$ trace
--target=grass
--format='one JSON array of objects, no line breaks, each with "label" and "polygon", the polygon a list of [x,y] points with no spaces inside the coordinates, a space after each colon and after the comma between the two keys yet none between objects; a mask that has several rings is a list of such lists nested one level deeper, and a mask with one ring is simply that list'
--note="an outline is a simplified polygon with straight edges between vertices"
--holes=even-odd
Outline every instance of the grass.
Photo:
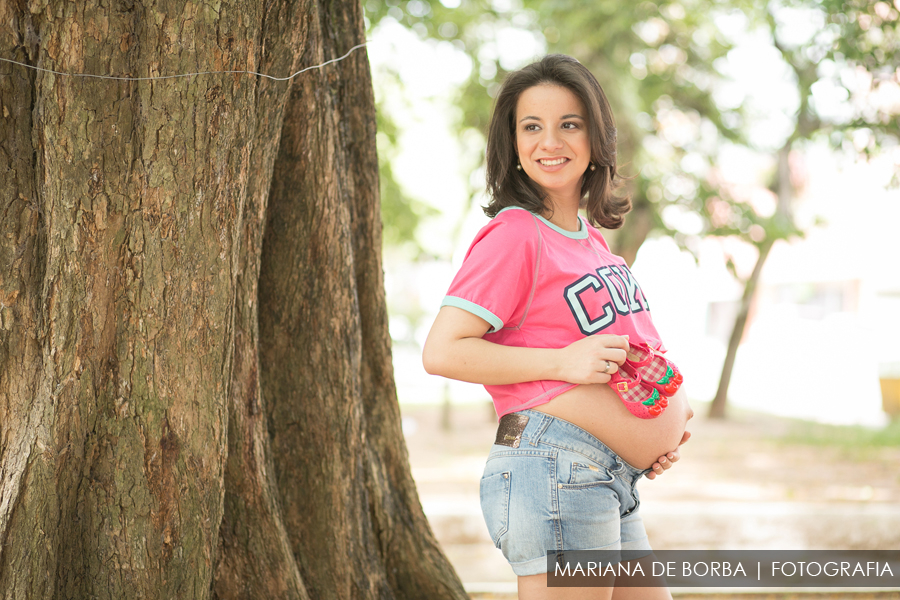
[{"label": "grass", "polygon": [[[695,435],[683,454],[687,457],[694,456],[699,452],[707,453],[708,466],[716,464],[724,477],[729,471],[719,463],[723,460],[743,465],[745,450],[761,461],[763,456],[776,457],[775,466],[757,471],[743,482],[776,481],[790,490],[795,487],[783,472],[791,466],[801,470],[804,476],[802,485],[812,485],[814,477],[810,465],[819,464],[815,471],[821,475],[816,486],[840,485],[878,486],[866,477],[878,476],[872,470],[882,469],[886,480],[881,482],[890,488],[889,495],[894,500],[900,493],[900,473],[895,466],[900,460],[900,421],[896,420],[881,428],[852,425],[834,425],[760,412],[747,407],[728,405],[726,420],[708,419],[709,404],[691,399],[697,421],[687,427]],[[838,477],[841,481],[827,482],[828,477]],[[847,471],[855,466],[861,467],[860,471]]]},{"label": "grass", "polygon": [[868,450],[878,450],[886,448],[900,448],[900,420],[895,420],[883,428],[872,428],[860,426],[851,426],[829,425],[806,421],[795,420],[789,427],[786,433],[777,439],[781,442],[814,446],[826,446],[847,451],[864,452]]},{"label": "grass", "polygon": [[[886,449],[900,449],[900,419],[893,419],[887,426],[879,428],[856,425],[833,425],[795,418],[783,417],[755,411],[751,409],[728,405],[728,421],[734,423],[743,423],[761,433],[761,437],[779,445],[799,445],[832,450],[845,453],[846,457],[863,460]],[[708,413],[709,403],[696,401],[692,399],[691,403],[697,414],[704,415]]]}]

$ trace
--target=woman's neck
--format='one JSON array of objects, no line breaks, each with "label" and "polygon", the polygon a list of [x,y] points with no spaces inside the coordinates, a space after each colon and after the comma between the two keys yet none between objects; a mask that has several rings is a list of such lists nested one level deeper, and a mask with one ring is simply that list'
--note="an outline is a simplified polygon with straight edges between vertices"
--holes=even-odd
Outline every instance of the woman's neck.
[{"label": "woman's neck", "polygon": [[579,202],[560,202],[551,198],[547,198],[547,206],[542,213],[543,217],[561,229],[572,232],[578,232],[581,228],[581,224],[578,215]]}]

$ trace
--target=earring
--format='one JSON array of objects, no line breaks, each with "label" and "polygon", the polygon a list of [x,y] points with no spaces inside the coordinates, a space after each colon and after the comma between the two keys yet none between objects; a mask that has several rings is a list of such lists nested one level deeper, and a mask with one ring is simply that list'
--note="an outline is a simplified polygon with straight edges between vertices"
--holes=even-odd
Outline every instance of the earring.
[{"label": "earring", "polygon": [[589,167],[591,171],[595,171],[596,169],[596,167],[592,162],[589,166]]},{"label": "earring", "polygon": [[521,171],[522,169],[522,167],[520,163],[517,163],[517,170]]}]

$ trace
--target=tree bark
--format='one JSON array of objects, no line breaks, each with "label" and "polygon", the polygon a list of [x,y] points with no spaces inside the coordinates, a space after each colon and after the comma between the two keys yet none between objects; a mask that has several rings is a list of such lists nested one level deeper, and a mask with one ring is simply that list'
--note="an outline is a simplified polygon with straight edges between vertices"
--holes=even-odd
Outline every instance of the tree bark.
[{"label": "tree bark", "polygon": [[[126,81],[57,75],[0,62],[0,478],[0,595],[4,598],[277,598],[464,597],[461,586],[430,534],[410,477],[393,384],[381,272],[373,108],[367,62],[361,52],[344,62],[300,75],[292,84],[236,73],[147,81]],[[206,71],[247,70],[283,74],[341,55],[363,39],[362,19],[356,2],[225,2],[208,5],[179,0],[111,4],[0,1],[0,55],[56,71],[142,77]]]},{"label": "tree bark", "polygon": [[[466,597],[425,522],[410,474],[394,387],[381,262],[381,226],[379,214],[374,108],[368,64],[360,54],[343,61],[341,70],[324,71],[296,81],[285,122],[271,194],[260,281],[261,372],[274,450],[276,478],[285,510],[285,523],[305,581],[322,598],[385,598]],[[310,18],[311,49],[305,63],[318,63],[341,55],[363,39],[361,6],[349,3],[322,8]]]},{"label": "tree bark", "polygon": [[[307,594],[285,530],[277,492],[259,374],[258,283],[269,190],[283,124],[286,103],[290,95],[290,84],[263,79],[259,82],[257,122],[258,139],[251,152],[248,187],[239,227],[242,244],[235,261],[239,264],[235,278],[233,313],[233,352],[228,411],[228,451],[224,474],[224,510],[221,525],[213,596],[220,599],[255,598],[308,598]],[[304,57],[296,50],[314,42],[310,39],[306,13],[315,8],[308,3],[285,0],[271,5],[264,17],[261,45],[264,57],[261,72],[282,74],[295,72],[304,65]]]}]

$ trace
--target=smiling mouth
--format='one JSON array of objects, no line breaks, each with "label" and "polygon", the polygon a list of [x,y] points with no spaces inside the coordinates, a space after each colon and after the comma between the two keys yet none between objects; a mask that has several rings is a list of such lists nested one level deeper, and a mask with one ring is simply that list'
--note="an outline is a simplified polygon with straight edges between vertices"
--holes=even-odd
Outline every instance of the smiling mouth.
[{"label": "smiling mouth", "polygon": [[557,159],[538,159],[540,163],[545,166],[554,166],[562,164],[569,159],[562,157]]}]

